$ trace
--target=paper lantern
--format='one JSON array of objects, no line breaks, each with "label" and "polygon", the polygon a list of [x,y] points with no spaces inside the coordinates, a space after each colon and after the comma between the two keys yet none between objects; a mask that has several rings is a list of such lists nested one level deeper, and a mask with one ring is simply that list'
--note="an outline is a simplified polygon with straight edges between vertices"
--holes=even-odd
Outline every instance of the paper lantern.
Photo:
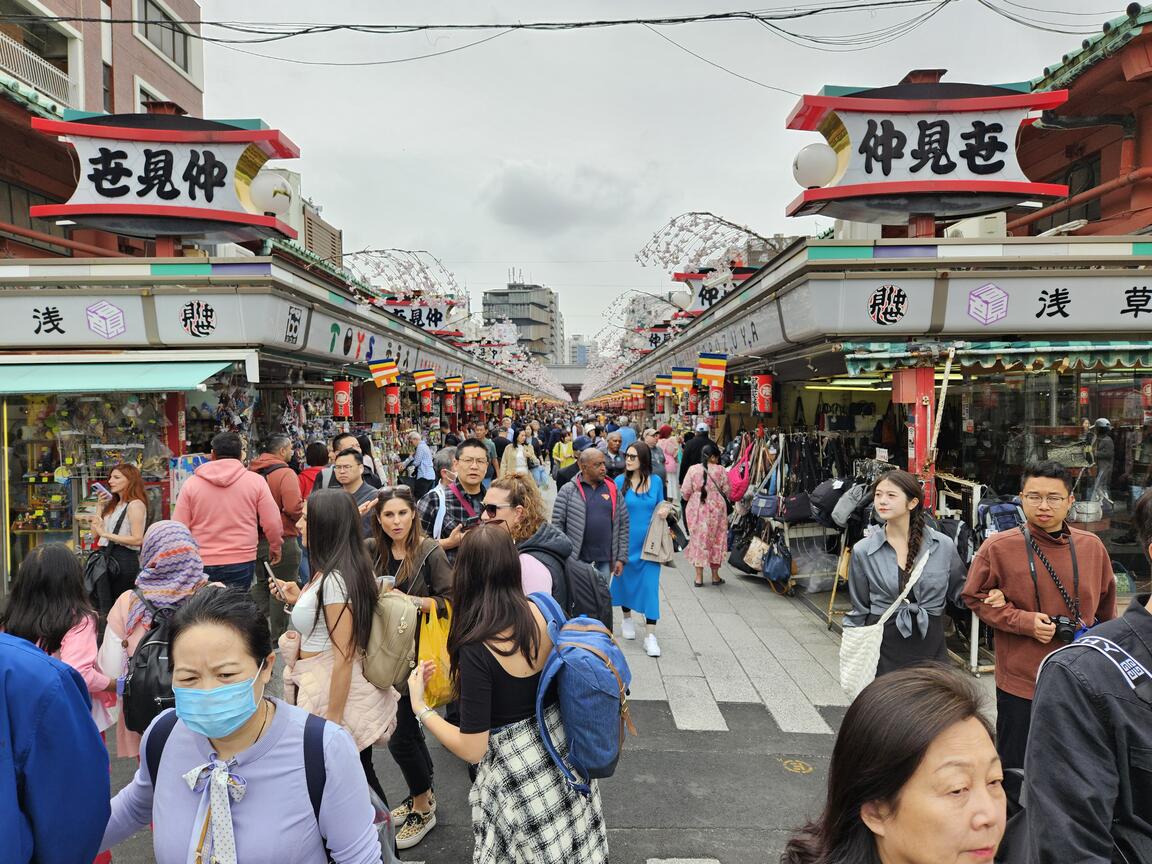
[{"label": "paper lantern", "polygon": [[694,387],[687,390],[687,408],[689,414],[696,414],[699,409],[699,396],[697,391]]},{"label": "paper lantern", "polygon": [[774,376],[770,374],[760,374],[752,376],[753,386],[753,397],[754,413],[761,415],[772,415],[774,411],[773,396]]},{"label": "paper lantern", "polygon": [[419,392],[420,410],[422,414],[430,414],[434,413],[434,391],[431,389],[424,389]]},{"label": "paper lantern", "polygon": [[708,410],[710,414],[716,415],[724,413],[725,403],[725,395],[723,387],[710,387],[708,393]]},{"label": "paper lantern", "polygon": [[457,394],[453,393],[446,393],[444,397],[443,404],[445,414],[453,415],[457,413]]},{"label": "paper lantern", "polygon": [[400,389],[399,385],[394,384],[385,386],[385,414],[393,416],[401,414],[401,406]]},{"label": "paper lantern", "polygon": [[336,418],[351,418],[352,414],[352,406],[351,381],[333,381],[333,401],[332,416]]},{"label": "paper lantern", "polygon": [[464,413],[471,414],[475,412],[475,396],[466,393],[464,396]]}]

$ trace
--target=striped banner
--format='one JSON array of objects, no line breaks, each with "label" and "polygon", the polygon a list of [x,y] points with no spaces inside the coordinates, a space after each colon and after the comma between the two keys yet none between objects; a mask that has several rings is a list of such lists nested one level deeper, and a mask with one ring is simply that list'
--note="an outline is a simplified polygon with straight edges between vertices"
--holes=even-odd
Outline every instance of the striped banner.
[{"label": "striped banner", "polygon": [[692,388],[695,375],[694,370],[690,367],[673,367],[671,376],[673,387],[677,389],[687,390]]},{"label": "striped banner", "polygon": [[430,369],[420,369],[413,372],[414,383],[418,391],[429,389],[433,387],[436,381],[436,374],[434,370]]},{"label": "striped banner", "polygon": [[450,376],[445,378],[446,391],[450,393],[457,393],[461,391],[463,384],[463,376]]},{"label": "striped banner", "polygon": [[388,384],[394,384],[399,374],[398,366],[395,360],[391,358],[386,358],[382,360],[368,364],[374,382],[377,387],[381,388]]},{"label": "striped banner", "polygon": [[645,395],[645,384],[637,382],[632,382],[629,389],[629,395],[641,397]]},{"label": "striped banner", "polygon": [[668,395],[672,393],[674,389],[673,381],[671,375],[657,375],[655,379],[655,387],[657,394],[664,395]]},{"label": "striped banner", "polygon": [[727,355],[722,353],[710,353],[700,352],[698,359],[698,367],[696,373],[706,387],[722,387],[724,383],[727,361]]},{"label": "striped banner", "polygon": [[463,388],[465,395],[473,397],[477,396],[479,394],[480,386],[478,382],[474,381],[465,381],[463,384]]}]

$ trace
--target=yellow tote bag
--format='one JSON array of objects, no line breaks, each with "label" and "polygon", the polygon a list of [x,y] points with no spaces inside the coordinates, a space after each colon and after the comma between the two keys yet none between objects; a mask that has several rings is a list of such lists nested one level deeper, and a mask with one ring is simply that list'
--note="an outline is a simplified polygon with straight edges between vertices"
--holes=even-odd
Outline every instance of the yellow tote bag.
[{"label": "yellow tote bag", "polygon": [[451,607],[446,603],[446,617],[440,617],[435,611],[421,616],[419,639],[419,662],[430,660],[436,663],[435,671],[425,687],[425,703],[432,708],[451,702],[452,690],[449,674],[449,658],[447,648],[447,641],[451,618]]}]

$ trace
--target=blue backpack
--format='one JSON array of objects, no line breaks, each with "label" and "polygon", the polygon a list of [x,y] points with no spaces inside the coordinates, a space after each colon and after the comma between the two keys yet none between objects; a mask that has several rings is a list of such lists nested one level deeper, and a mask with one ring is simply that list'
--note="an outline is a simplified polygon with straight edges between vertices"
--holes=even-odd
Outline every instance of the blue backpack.
[{"label": "blue backpack", "polygon": [[[553,597],[535,592],[531,596],[547,623],[553,648],[542,671],[536,698],[536,713],[545,748],[572,788],[587,796],[591,793],[590,780],[613,776],[625,738],[625,727],[635,736],[636,730],[631,718],[627,698],[632,675],[622,652],[604,623],[583,615],[567,619]],[[567,765],[558,752],[548,732],[544,716],[545,699],[554,683],[557,689],[562,723],[568,739]]]}]

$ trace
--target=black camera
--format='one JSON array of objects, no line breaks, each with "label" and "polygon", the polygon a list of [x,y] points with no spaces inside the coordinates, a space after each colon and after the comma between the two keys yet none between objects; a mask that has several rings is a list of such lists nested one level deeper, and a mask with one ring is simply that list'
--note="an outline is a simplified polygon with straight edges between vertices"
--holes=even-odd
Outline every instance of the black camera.
[{"label": "black camera", "polygon": [[1068,644],[1074,641],[1076,630],[1077,629],[1073,621],[1068,616],[1052,616],[1051,621],[1056,628],[1053,640],[1059,643]]}]

